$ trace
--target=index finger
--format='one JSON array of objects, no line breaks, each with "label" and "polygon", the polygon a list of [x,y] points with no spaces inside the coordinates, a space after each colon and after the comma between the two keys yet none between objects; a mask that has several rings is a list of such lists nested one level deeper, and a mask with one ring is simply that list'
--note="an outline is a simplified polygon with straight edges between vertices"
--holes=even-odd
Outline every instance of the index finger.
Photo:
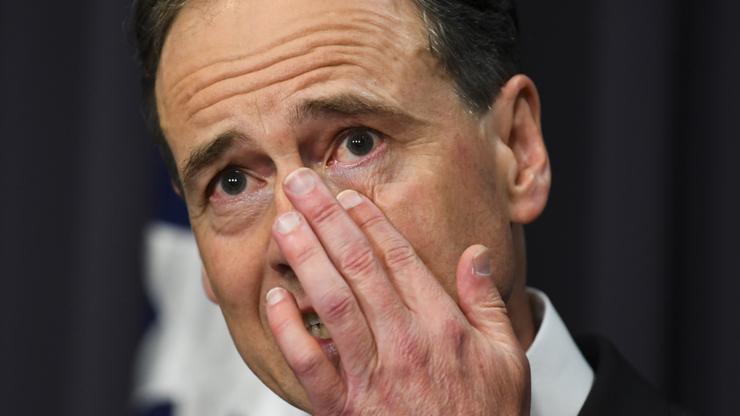
[{"label": "index finger", "polygon": [[332,262],[350,286],[364,313],[371,329],[376,336],[381,335],[385,330],[397,325],[404,319],[405,310],[399,296],[388,279],[385,269],[375,254],[374,248],[368,239],[326,187],[315,172],[307,168],[299,168],[285,178],[285,192],[296,209],[301,212],[314,231]]}]

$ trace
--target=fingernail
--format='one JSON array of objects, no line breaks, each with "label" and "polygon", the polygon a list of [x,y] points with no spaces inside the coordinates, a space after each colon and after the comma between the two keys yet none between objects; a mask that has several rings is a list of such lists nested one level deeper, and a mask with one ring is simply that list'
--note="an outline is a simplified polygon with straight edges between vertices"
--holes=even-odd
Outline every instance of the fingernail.
[{"label": "fingernail", "polygon": [[490,250],[484,247],[474,256],[473,261],[473,265],[474,273],[479,276],[484,277],[490,276],[492,272],[491,267],[491,257]]},{"label": "fingernail", "polygon": [[285,290],[280,287],[274,287],[267,292],[266,297],[266,303],[269,305],[274,305],[281,301],[285,298]]},{"label": "fingernail", "polygon": [[341,193],[337,195],[337,199],[344,209],[350,209],[358,205],[362,202],[362,197],[356,191],[352,190],[346,190],[341,192]]},{"label": "fingernail", "polygon": [[277,220],[275,226],[275,230],[281,234],[287,234],[295,229],[300,223],[300,217],[295,211],[291,211],[281,215]]},{"label": "fingernail", "polygon": [[285,180],[285,187],[292,193],[296,195],[304,195],[314,188],[316,181],[315,174],[310,169],[304,168],[299,168],[287,176]]}]

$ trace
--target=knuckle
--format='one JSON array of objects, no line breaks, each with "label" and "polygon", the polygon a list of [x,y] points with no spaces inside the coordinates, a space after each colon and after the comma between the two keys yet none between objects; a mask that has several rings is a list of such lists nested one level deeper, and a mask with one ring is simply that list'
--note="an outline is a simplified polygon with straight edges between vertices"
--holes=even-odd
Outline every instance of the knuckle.
[{"label": "knuckle", "polygon": [[294,261],[296,266],[302,265],[307,263],[313,258],[320,254],[320,250],[319,246],[312,244],[305,244],[296,248],[293,254]]},{"label": "knuckle", "polygon": [[280,338],[289,330],[291,323],[290,319],[281,318],[273,320],[271,327],[271,330],[276,338]]},{"label": "knuckle", "polygon": [[459,318],[452,316],[444,318],[441,322],[441,330],[442,334],[446,339],[454,341],[456,344],[460,341],[463,341],[467,334],[467,330]]},{"label": "knuckle", "polygon": [[405,331],[398,340],[398,354],[401,359],[399,363],[403,368],[425,368],[431,363],[431,352],[427,346],[423,341],[421,336],[411,331]]},{"label": "knuckle", "polygon": [[379,213],[374,213],[363,219],[358,223],[359,228],[366,230],[376,228],[382,225],[385,221],[384,216]]},{"label": "knuckle", "polygon": [[351,246],[344,250],[340,256],[338,261],[340,270],[349,276],[368,274],[375,268],[375,257],[372,250],[369,246],[357,245],[355,246]]},{"label": "knuckle", "polygon": [[291,363],[291,366],[293,370],[299,378],[309,376],[315,374],[319,371],[324,359],[323,353],[318,353],[311,351],[313,352],[304,353],[294,358]]},{"label": "knuckle", "polygon": [[458,359],[462,360],[466,355],[469,345],[470,334],[467,328],[460,320],[453,317],[442,320],[441,329],[441,335],[445,341],[455,353]]},{"label": "knuckle", "polygon": [[393,245],[384,251],[384,257],[387,265],[391,268],[401,268],[412,265],[416,263],[416,254],[411,246],[405,243],[399,243]]},{"label": "knuckle", "polygon": [[325,322],[329,322],[333,323],[346,321],[355,311],[355,305],[354,298],[348,290],[335,290],[335,291],[324,296],[321,304],[325,306],[322,318]]},{"label": "knuckle", "polygon": [[338,203],[331,202],[327,202],[320,205],[316,207],[311,214],[314,223],[320,226],[334,222],[342,213],[344,211]]}]

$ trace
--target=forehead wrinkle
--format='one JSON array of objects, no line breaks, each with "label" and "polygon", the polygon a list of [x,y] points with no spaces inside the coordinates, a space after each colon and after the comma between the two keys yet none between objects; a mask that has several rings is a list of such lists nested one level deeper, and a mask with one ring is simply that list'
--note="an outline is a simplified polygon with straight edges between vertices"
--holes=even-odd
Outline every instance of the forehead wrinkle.
[{"label": "forehead wrinkle", "polygon": [[[293,39],[288,39],[283,42],[276,42],[270,47],[245,54],[241,54],[237,57],[228,57],[214,61],[199,67],[192,72],[184,76],[174,83],[171,89],[173,96],[180,97],[184,95],[185,99],[189,99],[205,86],[248,72],[266,68],[280,61],[301,56],[309,53],[311,48],[318,47],[327,40],[319,38],[313,38],[309,44],[305,44],[303,37],[306,33],[296,33]],[[331,34],[343,28],[338,26],[333,28],[328,28],[313,32],[317,34],[325,33]],[[259,58],[269,52],[277,53],[262,61],[250,62],[252,58]],[[303,43],[303,51],[293,48],[295,43]],[[334,42],[340,45],[347,42],[338,39]]]},{"label": "forehead wrinkle", "polygon": [[[195,72],[180,78],[169,89],[171,94],[160,94],[160,101],[166,107],[185,105],[184,103],[206,87],[244,72],[268,66],[274,61],[301,55],[301,51],[290,53],[292,49],[312,49],[332,42],[337,45],[367,44],[387,53],[395,51],[396,55],[389,58],[394,61],[402,52],[403,45],[399,38],[417,38],[422,42],[412,42],[426,47],[425,37],[417,30],[423,25],[399,25],[403,18],[397,14],[386,14],[363,10],[353,14],[343,11],[316,13],[322,16],[325,22],[308,22],[309,26],[299,27],[287,35],[278,38],[252,52],[237,57],[233,55],[209,64],[198,67]],[[267,61],[260,59],[251,64],[250,59],[255,57],[262,58],[276,49],[279,53],[271,59],[267,55]],[[334,15],[349,23],[335,23],[336,18],[327,24],[325,20]],[[412,29],[410,31],[396,30],[397,27]],[[298,21],[305,22],[307,14]],[[171,34],[169,38],[177,37],[177,33]],[[177,49],[171,41],[169,47]]]},{"label": "forehead wrinkle", "polygon": [[297,57],[277,62],[271,66],[257,71],[240,74],[234,77],[219,81],[201,90],[187,102],[181,103],[186,110],[187,121],[191,119],[200,112],[220,102],[238,95],[245,95],[288,81],[299,83],[302,79],[314,82],[330,78],[328,72],[343,66],[362,70],[377,78],[381,78],[388,75],[381,73],[372,74],[372,68],[383,68],[390,55],[392,60],[395,54],[387,48],[381,48],[373,46],[365,46],[361,44],[349,46],[332,44],[311,49],[307,53]]},{"label": "forehead wrinkle", "polygon": [[[343,59],[339,60],[324,61],[319,64],[315,63],[309,67],[301,70],[299,74],[291,73],[278,75],[265,80],[254,80],[250,85],[243,85],[247,82],[241,82],[238,78],[231,80],[235,83],[241,84],[240,88],[234,89],[223,88],[228,91],[209,98],[196,99],[187,106],[191,108],[186,113],[186,121],[189,121],[203,111],[229,99],[237,96],[246,95],[268,88],[272,86],[303,77],[311,77],[315,79],[314,75],[318,72],[323,72],[330,71],[343,66],[355,66]],[[244,77],[252,74],[250,74],[240,76]]]},{"label": "forehead wrinkle", "polygon": [[[251,52],[234,54],[197,67],[175,81],[170,89],[174,97],[184,93],[188,96],[192,95],[206,85],[236,75],[243,67],[243,62],[276,49],[277,48],[289,49],[296,43],[301,43],[304,49],[318,46],[327,41],[315,36],[305,43],[307,36],[325,33],[342,32],[362,32],[366,40],[374,39],[373,34],[378,33],[383,34],[391,23],[397,23],[397,18],[391,19],[378,13],[367,11],[362,11],[365,13],[347,18],[345,12],[341,13],[341,17],[348,22],[344,23],[332,22],[328,24],[320,22],[312,24],[314,26],[301,27],[285,36],[279,37]],[[298,52],[285,52],[274,57],[272,61],[289,58]],[[271,65],[269,61],[257,65],[254,70]],[[294,20],[301,22],[306,21],[311,15]],[[339,14],[338,12],[320,14],[326,20],[326,15]],[[342,40],[338,40],[336,44],[342,44]],[[355,11],[360,9],[351,9],[350,12]],[[387,42],[392,45],[395,43]],[[191,79],[195,80],[189,83]],[[389,22],[380,21],[385,20]]]},{"label": "forehead wrinkle", "polygon": [[[261,72],[275,66],[305,57],[321,47],[317,45],[311,45],[310,47],[300,51],[286,51],[279,55],[271,57],[263,61],[253,62],[247,62],[246,67],[230,68],[219,73],[217,69],[210,72],[196,81],[198,85],[194,85],[186,90],[184,89],[179,95],[175,97],[175,102],[186,105],[188,101],[196,99],[198,95],[208,88],[212,88],[222,82],[235,78]],[[339,40],[334,43],[338,46],[343,46],[349,43]]]},{"label": "forehead wrinkle", "polygon": [[[203,65],[198,66],[193,69],[175,81],[170,89],[173,91],[179,91],[182,83],[187,81],[190,77],[198,77],[202,71],[213,72],[212,67],[215,65],[227,64],[236,62],[254,57],[277,47],[289,45],[293,41],[299,40],[312,32],[315,33],[335,31],[359,29],[364,28],[367,33],[372,31],[367,28],[377,27],[381,26],[380,20],[386,20],[390,23],[398,23],[398,18],[393,19],[388,16],[370,10],[354,9],[348,9],[350,10],[341,12],[319,13],[323,18],[327,15],[338,14],[344,19],[347,19],[347,13],[362,12],[362,14],[353,15],[347,23],[333,22],[327,26],[325,24],[322,29],[316,29],[312,31],[310,27],[299,28],[298,30],[273,40],[251,52],[234,54]],[[314,15],[297,17],[288,23],[296,22],[302,23]]]},{"label": "forehead wrinkle", "polygon": [[[322,26],[322,21],[305,23],[303,27],[294,28],[287,35],[274,38],[267,44],[256,49],[252,48],[248,54],[231,54],[226,57],[231,60],[220,60],[220,71],[227,71],[258,55],[263,59],[266,54],[259,51],[279,48],[283,53],[291,48],[310,47],[333,40],[335,44],[353,45],[358,44],[369,45],[368,49],[381,59],[381,64],[370,68],[362,67],[374,62],[367,56],[360,56],[356,70],[360,70],[360,77],[355,77],[358,81],[367,80],[367,85],[370,89],[361,88],[361,93],[368,93],[395,102],[394,94],[386,94],[374,87],[382,85],[384,81],[392,81],[397,71],[387,69],[397,68],[405,62],[403,56],[412,57],[419,53],[429,53],[428,44],[424,25],[419,15],[413,11],[409,13],[403,12],[397,7],[393,7],[394,13],[359,10],[355,15],[344,10],[332,11],[323,11],[316,9],[311,13],[293,17],[294,21],[305,22],[307,16],[320,15],[324,22],[332,20]],[[273,95],[283,101],[318,83],[337,79],[336,75],[347,74],[344,70],[336,72],[342,66],[349,66],[351,62],[335,62],[324,68],[317,68],[290,83],[287,91],[279,90]],[[195,115],[188,115],[188,110],[182,102],[178,103],[171,94],[164,94],[168,90],[162,89],[163,94],[158,95],[159,105],[162,111],[160,122],[164,125],[168,118],[172,119],[169,124],[180,125],[185,117],[189,119]],[[183,30],[171,32],[169,46],[174,52],[179,48],[178,43],[205,37],[206,44],[201,43],[184,56],[190,56],[190,62],[197,63],[199,54],[195,53],[199,49],[207,52],[211,49],[220,50],[209,46],[208,31],[219,30],[218,21],[209,21],[213,28],[208,27],[183,38],[177,35]],[[205,126],[212,124],[206,120],[217,120],[221,122],[233,116],[232,112],[238,109],[231,104],[223,104],[235,109],[225,112],[215,108],[204,117],[198,117],[197,125]],[[181,74],[194,66],[186,61],[174,66],[170,65],[167,71],[172,74],[163,79],[159,86],[167,88],[167,84],[174,85],[166,79],[177,79],[177,73]],[[192,89],[198,78],[186,75],[175,82],[179,89]],[[201,29],[204,24],[197,24],[198,15],[193,19],[182,19],[181,27],[191,27],[191,31],[196,31],[198,25]],[[205,77],[218,75],[217,71],[212,71],[214,63],[200,66],[203,72],[197,76]],[[232,50],[240,51],[245,49],[239,45],[238,37],[240,32],[238,29],[225,34],[233,33],[238,41],[232,43]],[[333,39],[338,31],[346,30],[346,39]],[[320,36],[305,36],[312,31]],[[224,82],[234,86],[229,77]],[[245,20],[236,14],[237,22]],[[295,39],[297,41],[281,42],[285,39]],[[262,76],[262,85],[269,85]],[[199,97],[201,105],[207,98]],[[238,106],[243,106],[234,101],[230,101]],[[243,94],[252,92],[248,88]],[[227,92],[222,87],[219,92]],[[401,42],[408,39],[412,42]],[[232,93],[228,96],[239,95]],[[336,23],[337,19],[343,23]]]}]

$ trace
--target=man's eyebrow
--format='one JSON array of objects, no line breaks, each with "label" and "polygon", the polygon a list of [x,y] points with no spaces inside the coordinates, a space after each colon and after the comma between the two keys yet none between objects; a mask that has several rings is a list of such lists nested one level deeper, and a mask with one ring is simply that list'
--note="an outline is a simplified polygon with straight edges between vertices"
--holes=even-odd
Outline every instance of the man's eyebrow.
[{"label": "man's eyebrow", "polygon": [[232,131],[228,131],[219,135],[213,140],[199,147],[192,151],[183,169],[183,184],[185,189],[192,189],[195,181],[202,171],[212,165],[217,161],[230,149],[235,145],[236,140],[241,138],[242,136]]},{"label": "man's eyebrow", "polygon": [[412,123],[417,121],[415,118],[400,108],[354,94],[342,94],[340,95],[311,99],[305,101],[297,105],[294,109],[291,121],[296,125],[308,119],[315,118],[338,117],[346,117],[368,115],[378,115],[405,122]]}]

